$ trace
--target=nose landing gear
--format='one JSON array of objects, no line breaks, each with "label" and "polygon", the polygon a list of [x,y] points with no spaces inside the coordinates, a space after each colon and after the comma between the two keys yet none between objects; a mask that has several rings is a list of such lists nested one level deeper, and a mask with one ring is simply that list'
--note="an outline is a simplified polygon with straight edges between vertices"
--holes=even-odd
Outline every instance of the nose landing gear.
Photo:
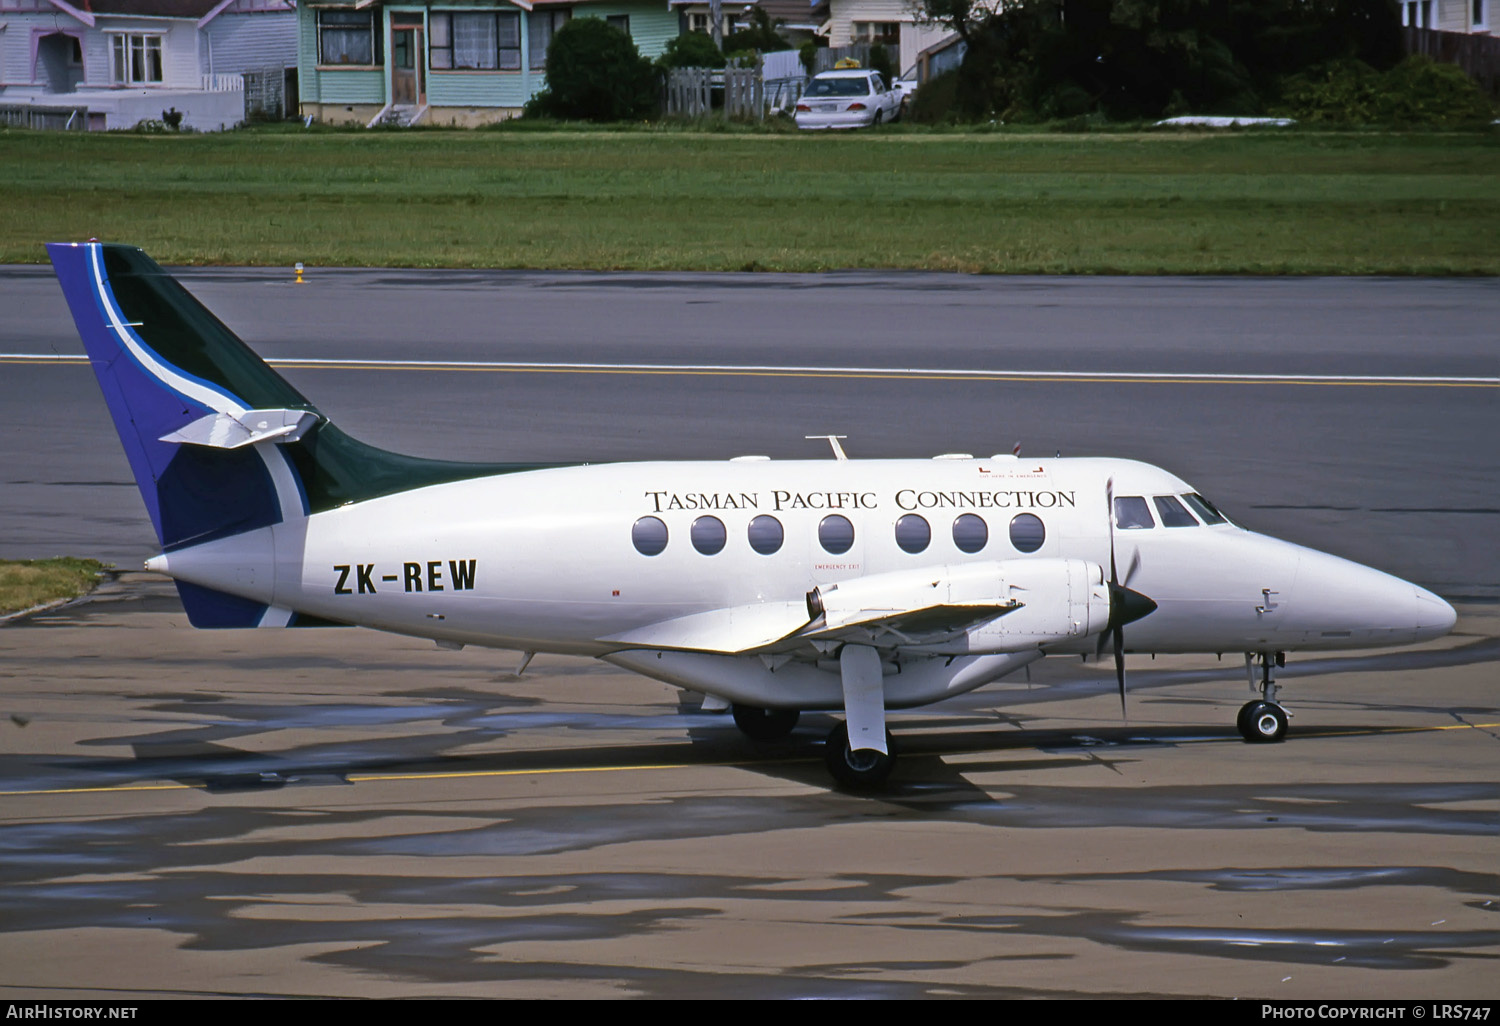
[{"label": "nose landing gear", "polygon": [[[1274,743],[1282,741],[1288,729],[1288,715],[1276,700],[1279,688],[1274,679],[1274,667],[1285,665],[1285,652],[1250,653],[1246,652],[1246,667],[1251,689],[1260,691],[1261,698],[1247,703],[1239,710],[1236,721],[1237,728],[1247,743]],[[1261,667],[1261,678],[1257,685],[1254,662],[1258,656]]]}]

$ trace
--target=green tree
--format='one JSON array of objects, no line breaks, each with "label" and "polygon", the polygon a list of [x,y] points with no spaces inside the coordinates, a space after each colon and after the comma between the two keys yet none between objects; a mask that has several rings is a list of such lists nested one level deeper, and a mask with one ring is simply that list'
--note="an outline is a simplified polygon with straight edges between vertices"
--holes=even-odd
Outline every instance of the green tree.
[{"label": "green tree", "polygon": [[1328,61],[1357,58],[1379,68],[1389,68],[1400,56],[1399,22],[1394,0],[1012,0],[991,11],[972,0],[922,0],[928,18],[953,28],[969,45],[956,88],[956,105],[962,115],[1046,118],[1100,111],[1114,118],[1155,117],[1172,113],[1257,113],[1278,95],[1284,77]]},{"label": "green tree", "polygon": [[776,25],[765,11],[757,6],[751,9],[749,27],[732,32],[724,38],[723,50],[727,54],[739,52],[754,51],[763,53],[791,49],[790,44],[776,30]]},{"label": "green tree", "polygon": [[668,41],[662,55],[657,59],[657,66],[664,69],[690,67],[723,68],[727,61],[710,36],[700,32],[686,32]]},{"label": "green tree", "polygon": [[613,121],[649,117],[655,110],[658,92],[657,75],[650,61],[642,58],[630,37],[596,17],[577,17],[567,22],[553,37],[547,50],[547,87],[527,104],[527,113],[559,118],[598,121]]}]

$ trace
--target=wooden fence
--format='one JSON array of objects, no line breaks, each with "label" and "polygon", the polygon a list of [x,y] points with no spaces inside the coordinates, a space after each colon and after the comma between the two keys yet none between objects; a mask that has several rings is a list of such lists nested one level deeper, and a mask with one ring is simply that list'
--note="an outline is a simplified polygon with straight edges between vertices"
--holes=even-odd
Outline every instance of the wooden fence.
[{"label": "wooden fence", "polygon": [[[764,119],[766,111],[765,84],[758,66],[748,67],[731,67],[720,70],[704,68],[683,68],[670,70],[664,89],[663,110],[669,116],[699,118],[717,114],[727,119]],[[715,103],[715,93],[721,98]]]},{"label": "wooden fence", "polygon": [[1403,28],[1405,49],[1407,53],[1422,53],[1440,62],[1457,64],[1492,97],[1500,98],[1500,39],[1494,36],[1454,32],[1408,26]]}]

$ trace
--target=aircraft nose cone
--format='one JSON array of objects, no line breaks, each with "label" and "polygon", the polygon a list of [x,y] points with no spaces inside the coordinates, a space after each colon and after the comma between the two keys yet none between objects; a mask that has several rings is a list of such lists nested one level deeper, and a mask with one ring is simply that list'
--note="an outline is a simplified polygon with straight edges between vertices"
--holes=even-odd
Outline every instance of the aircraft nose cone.
[{"label": "aircraft nose cone", "polygon": [[1457,615],[1456,610],[1449,603],[1430,591],[1414,585],[1414,616],[1417,631],[1423,639],[1440,637],[1449,633],[1456,623]]},{"label": "aircraft nose cone", "polygon": [[1457,620],[1453,607],[1435,594],[1398,577],[1323,553],[1305,553],[1297,585],[1295,618],[1299,628],[1310,633],[1316,630],[1325,639],[1347,635],[1353,641],[1367,641],[1377,644],[1402,644],[1434,639],[1447,634]]}]

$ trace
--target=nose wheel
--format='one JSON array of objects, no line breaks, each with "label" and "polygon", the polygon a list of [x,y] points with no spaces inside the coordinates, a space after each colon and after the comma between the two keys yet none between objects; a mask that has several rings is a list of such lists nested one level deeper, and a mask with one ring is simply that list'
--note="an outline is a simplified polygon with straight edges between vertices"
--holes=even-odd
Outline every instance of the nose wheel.
[{"label": "nose wheel", "polygon": [[1241,708],[1237,717],[1237,728],[1247,743],[1273,743],[1281,741],[1285,736],[1288,726],[1287,713],[1274,702],[1250,701]]},{"label": "nose wheel", "polygon": [[[1247,703],[1239,710],[1236,721],[1237,729],[1247,743],[1276,743],[1284,739],[1288,728],[1288,714],[1276,700],[1279,688],[1274,679],[1274,667],[1285,665],[1285,653],[1246,653],[1246,668],[1252,690],[1259,690],[1261,698]],[[1254,663],[1258,656],[1261,673],[1257,683]]]}]

